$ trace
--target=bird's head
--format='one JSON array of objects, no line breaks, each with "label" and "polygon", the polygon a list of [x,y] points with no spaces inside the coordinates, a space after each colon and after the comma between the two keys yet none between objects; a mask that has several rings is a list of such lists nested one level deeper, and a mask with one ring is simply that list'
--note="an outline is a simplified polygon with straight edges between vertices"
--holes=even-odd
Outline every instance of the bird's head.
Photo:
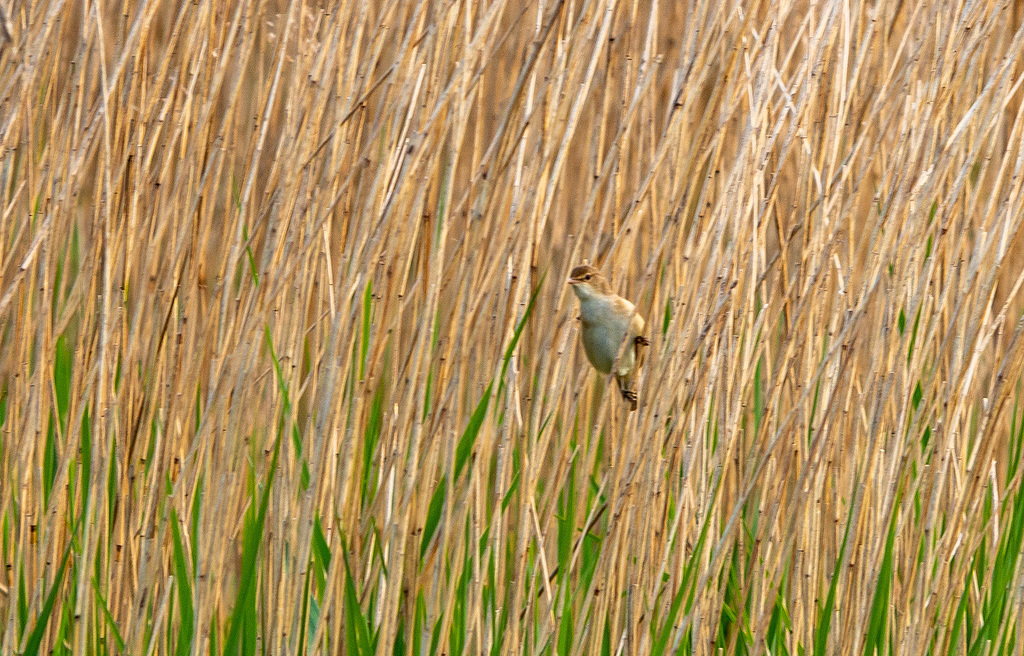
[{"label": "bird's head", "polygon": [[606,295],[613,294],[613,290],[605,277],[596,269],[588,265],[582,265],[574,268],[571,272],[567,282],[581,301],[599,295]]}]

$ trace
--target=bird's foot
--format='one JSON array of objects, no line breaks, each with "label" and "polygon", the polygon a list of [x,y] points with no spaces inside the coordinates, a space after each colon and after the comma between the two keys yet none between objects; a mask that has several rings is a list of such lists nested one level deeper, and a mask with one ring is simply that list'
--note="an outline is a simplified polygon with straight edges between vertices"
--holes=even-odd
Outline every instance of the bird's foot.
[{"label": "bird's foot", "polygon": [[638,397],[635,391],[623,388],[621,388],[620,391],[624,399],[629,402],[631,407],[631,411],[636,410]]},{"label": "bird's foot", "polygon": [[649,346],[650,342],[646,337],[642,336],[637,336],[634,341],[636,345]]}]

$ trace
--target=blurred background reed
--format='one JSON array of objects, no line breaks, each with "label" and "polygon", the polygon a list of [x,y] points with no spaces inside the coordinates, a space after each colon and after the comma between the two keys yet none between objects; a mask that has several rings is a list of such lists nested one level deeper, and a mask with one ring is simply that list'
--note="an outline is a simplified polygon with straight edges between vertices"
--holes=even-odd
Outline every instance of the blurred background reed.
[{"label": "blurred background reed", "polygon": [[[0,0],[0,652],[11,654],[734,654],[1019,654],[1024,617],[1021,370],[1024,190],[1024,3],[1015,2],[548,0],[436,1]],[[584,260],[601,268],[646,317],[651,343],[633,414],[584,360],[566,274]]]}]

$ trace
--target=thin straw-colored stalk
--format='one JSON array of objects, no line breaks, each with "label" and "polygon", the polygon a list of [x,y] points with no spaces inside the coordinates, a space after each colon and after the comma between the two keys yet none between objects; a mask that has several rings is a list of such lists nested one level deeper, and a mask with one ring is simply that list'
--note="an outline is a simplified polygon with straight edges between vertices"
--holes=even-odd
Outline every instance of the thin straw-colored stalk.
[{"label": "thin straw-colored stalk", "polygon": [[[109,3],[36,0],[0,8],[0,416],[0,651],[7,653],[448,653],[1017,653],[1024,607],[1021,595],[1024,287],[1024,13],[1009,4],[608,1],[312,3],[298,0]],[[582,355],[568,270],[586,260],[602,269],[645,318],[650,344],[633,413]]]}]

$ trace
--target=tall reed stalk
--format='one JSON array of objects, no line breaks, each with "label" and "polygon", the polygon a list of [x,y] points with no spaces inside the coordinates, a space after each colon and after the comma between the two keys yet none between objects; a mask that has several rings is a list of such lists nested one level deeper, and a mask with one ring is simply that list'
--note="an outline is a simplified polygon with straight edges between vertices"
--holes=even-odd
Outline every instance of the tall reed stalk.
[{"label": "tall reed stalk", "polygon": [[[1024,616],[1021,378],[1024,264],[1024,6],[1019,2],[544,0],[521,2],[206,0],[0,0],[0,652],[7,654],[557,654],[1020,654]],[[588,260],[646,317],[651,343],[634,413],[584,358],[567,271]]]}]

